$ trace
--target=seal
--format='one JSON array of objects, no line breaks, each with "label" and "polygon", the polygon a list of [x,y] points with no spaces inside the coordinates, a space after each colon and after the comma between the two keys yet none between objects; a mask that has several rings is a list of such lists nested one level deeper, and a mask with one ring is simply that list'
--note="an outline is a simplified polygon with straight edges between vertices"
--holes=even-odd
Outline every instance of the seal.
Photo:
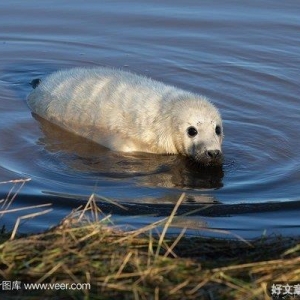
[{"label": "seal", "polygon": [[32,112],[66,130],[91,140],[115,151],[132,152],[147,152],[161,154],[181,154],[205,165],[220,165],[222,161],[222,152],[221,148],[223,137],[222,119],[218,110],[207,98],[154,80],[125,71],[101,67],[88,69],[84,68],[77,68],[55,72],[43,80],[35,79],[31,83],[34,88],[27,98],[27,102]]}]

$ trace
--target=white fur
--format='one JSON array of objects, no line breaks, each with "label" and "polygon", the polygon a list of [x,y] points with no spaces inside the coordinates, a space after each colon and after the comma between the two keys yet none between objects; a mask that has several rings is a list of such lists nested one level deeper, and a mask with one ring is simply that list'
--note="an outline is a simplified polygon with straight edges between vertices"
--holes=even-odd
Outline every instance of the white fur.
[{"label": "white fur", "polygon": [[[137,151],[157,153],[180,154],[193,157],[200,157],[206,150],[221,150],[222,134],[218,136],[215,131],[216,124],[222,128],[222,121],[218,111],[206,98],[147,78],[123,71],[99,67],[92,69],[79,68],[56,72],[45,79],[28,95],[28,104],[33,112],[65,129],[103,145],[113,150],[126,152]],[[198,129],[198,134],[193,138],[188,136],[187,129],[190,125]]]}]

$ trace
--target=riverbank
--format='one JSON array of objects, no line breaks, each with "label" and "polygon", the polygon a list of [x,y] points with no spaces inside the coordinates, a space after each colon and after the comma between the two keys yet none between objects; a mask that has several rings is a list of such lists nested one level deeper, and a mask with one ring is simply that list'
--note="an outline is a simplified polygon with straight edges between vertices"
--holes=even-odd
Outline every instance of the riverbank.
[{"label": "riverbank", "polygon": [[[163,231],[158,235],[155,229],[158,224],[153,224],[142,229],[129,232],[122,231],[111,224],[109,216],[103,215],[92,196],[86,207],[76,210],[56,227],[43,233],[10,239],[11,235],[2,233],[0,248],[0,275],[2,282],[0,293],[5,294],[5,299],[40,299],[41,295],[46,299],[53,299],[58,296],[62,299],[259,299],[269,299],[266,288],[274,283],[291,284],[300,283],[300,238],[268,237],[249,242],[241,240],[224,240],[200,237],[186,238],[183,233],[176,238],[169,239],[166,233],[176,214],[176,206],[168,219],[164,220]],[[25,284],[44,283],[57,285],[39,286],[31,286],[31,290],[25,290]],[[4,281],[10,283],[10,288],[4,289]],[[279,294],[281,296],[286,291],[282,288]],[[290,292],[295,292],[292,285]],[[180,204],[180,199],[177,204],[177,209]]]}]

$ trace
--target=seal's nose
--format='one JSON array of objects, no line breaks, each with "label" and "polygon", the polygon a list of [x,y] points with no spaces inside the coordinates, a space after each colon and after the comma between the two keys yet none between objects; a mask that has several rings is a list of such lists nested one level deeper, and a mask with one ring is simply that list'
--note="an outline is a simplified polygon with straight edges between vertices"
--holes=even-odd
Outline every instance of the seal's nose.
[{"label": "seal's nose", "polygon": [[220,157],[221,155],[221,151],[219,150],[207,150],[206,152],[207,156],[208,156],[212,159],[216,159]]}]

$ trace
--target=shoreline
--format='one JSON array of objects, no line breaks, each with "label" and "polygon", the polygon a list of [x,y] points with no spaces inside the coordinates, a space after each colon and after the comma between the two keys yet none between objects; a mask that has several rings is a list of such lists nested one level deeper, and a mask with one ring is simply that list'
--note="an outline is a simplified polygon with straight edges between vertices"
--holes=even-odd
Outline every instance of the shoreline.
[{"label": "shoreline", "polygon": [[42,294],[49,300],[54,294],[69,299],[233,299],[269,299],[267,290],[272,283],[281,281],[287,283],[296,282],[300,283],[300,238],[287,238],[279,236],[263,237],[250,242],[241,240],[226,240],[203,237],[185,237],[183,232],[175,238],[168,238],[166,234],[180,204],[180,198],[170,216],[164,220],[163,231],[160,235],[156,235],[156,224],[128,232],[112,227],[109,215],[103,214],[92,195],[86,206],[74,211],[57,226],[42,233],[22,236],[9,240],[9,233],[1,234],[0,253],[0,278],[5,281],[28,283],[42,283],[64,285],[89,283],[91,288],[78,290],[63,289],[49,290],[21,290],[0,291],[5,294],[6,299],[23,299],[27,296],[31,299],[39,299]]}]

